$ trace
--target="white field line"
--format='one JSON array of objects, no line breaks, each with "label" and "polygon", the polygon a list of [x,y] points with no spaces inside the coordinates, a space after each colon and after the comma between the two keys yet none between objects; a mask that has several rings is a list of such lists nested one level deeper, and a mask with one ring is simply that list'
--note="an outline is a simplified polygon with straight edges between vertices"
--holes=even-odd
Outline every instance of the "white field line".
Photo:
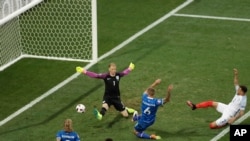
[{"label": "white field line", "polygon": [[146,27],[129,38],[123,42],[119,45],[112,49],[109,53],[105,54],[98,59],[101,59],[106,58],[106,57],[115,52],[129,43],[135,39],[140,36],[154,27],[168,18],[174,15],[174,14],[188,5],[194,1],[192,0],[188,0],[176,8],[171,11],[167,14],[162,17]]},{"label": "white field line", "polygon": [[[165,15],[159,19],[143,29],[132,36],[114,48],[110,51],[98,58],[97,62],[105,58],[109,56],[118,50],[122,48],[126,45],[131,42],[138,37],[154,27],[165,20],[170,17],[177,12],[192,2],[194,1],[192,0],[187,0],[182,4]],[[0,126],[4,125],[6,123],[14,118],[20,114],[33,106],[48,96],[52,94],[59,89],[80,75],[81,74],[76,73],[74,74],[68,78],[51,89],[43,94],[39,97],[35,99],[23,107],[6,118],[4,120],[0,121]],[[95,64],[96,62],[92,62],[83,68],[89,69],[87,68],[89,68]]]},{"label": "white field line", "polygon": [[[229,132],[230,127],[228,127],[222,131],[216,136],[209,141],[216,141],[222,137]],[[250,111],[249,111],[237,120],[235,121],[234,125],[236,125],[247,119],[250,115]]]},{"label": "white field line", "polygon": [[250,19],[240,18],[235,18],[227,17],[223,17],[211,16],[199,15],[185,14],[173,14],[173,16],[187,17],[196,18],[212,19],[220,20],[224,20],[237,21],[241,21],[250,22]]},{"label": "white field line", "polygon": [[[237,21],[250,22],[250,19],[238,18],[222,17],[210,16],[198,15],[182,14],[173,14],[173,16],[187,17],[196,18],[212,19],[220,20],[224,20]],[[216,136],[209,141],[216,141],[220,139],[222,137],[229,132],[230,128],[231,127],[228,127],[223,130]],[[249,111],[240,118],[236,121],[235,122],[234,124],[238,124],[240,123],[250,116],[250,111]]]}]

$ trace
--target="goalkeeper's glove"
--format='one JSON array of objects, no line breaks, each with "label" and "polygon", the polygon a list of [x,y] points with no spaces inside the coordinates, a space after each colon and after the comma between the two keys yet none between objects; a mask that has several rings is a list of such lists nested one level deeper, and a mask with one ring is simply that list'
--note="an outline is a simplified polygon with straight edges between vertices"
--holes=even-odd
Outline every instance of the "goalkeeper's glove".
[{"label": "goalkeeper's glove", "polygon": [[79,66],[75,68],[77,69],[76,70],[78,73],[82,73],[84,70],[85,69]]},{"label": "goalkeeper's glove", "polygon": [[131,62],[129,66],[129,69],[132,70],[135,68],[135,65]]}]

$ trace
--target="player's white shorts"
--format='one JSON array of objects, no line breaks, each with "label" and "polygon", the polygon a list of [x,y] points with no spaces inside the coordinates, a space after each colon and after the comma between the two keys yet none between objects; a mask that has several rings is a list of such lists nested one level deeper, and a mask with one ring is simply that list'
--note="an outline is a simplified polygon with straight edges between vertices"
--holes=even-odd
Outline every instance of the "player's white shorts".
[{"label": "player's white shorts", "polygon": [[218,104],[216,110],[221,113],[223,113],[223,112],[227,107],[229,105],[227,105],[223,103],[218,102]]},{"label": "player's white shorts", "polygon": [[228,123],[228,120],[232,117],[230,113],[232,112],[229,112],[227,107],[229,106],[223,103],[218,102],[218,104],[216,110],[221,113],[222,113],[222,116],[218,119],[216,121],[216,125],[218,126],[222,126]]}]

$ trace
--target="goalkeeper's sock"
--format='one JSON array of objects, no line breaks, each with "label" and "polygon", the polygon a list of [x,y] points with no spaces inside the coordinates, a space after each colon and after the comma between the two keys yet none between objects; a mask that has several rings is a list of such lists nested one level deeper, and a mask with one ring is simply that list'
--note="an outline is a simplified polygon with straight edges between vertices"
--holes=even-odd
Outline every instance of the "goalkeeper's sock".
[{"label": "goalkeeper's sock", "polygon": [[101,115],[104,116],[107,110],[103,107],[102,108],[100,112]]},{"label": "goalkeeper's sock", "polygon": [[213,101],[206,101],[196,104],[196,108],[202,108],[213,107]]}]

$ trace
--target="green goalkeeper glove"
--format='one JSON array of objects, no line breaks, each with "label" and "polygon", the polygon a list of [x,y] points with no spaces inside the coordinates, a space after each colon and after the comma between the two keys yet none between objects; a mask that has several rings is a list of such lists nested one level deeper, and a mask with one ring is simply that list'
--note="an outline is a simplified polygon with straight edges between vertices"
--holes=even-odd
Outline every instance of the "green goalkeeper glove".
[{"label": "green goalkeeper glove", "polygon": [[135,65],[131,62],[129,66],[129,69],[132,70],[135,68]]},{"label": "green goalkeeper glove", "polygon": [[77,68],[76,66],[76,70],[78,73],[82,73],[84,70],[84,68],[78,66]]}]

